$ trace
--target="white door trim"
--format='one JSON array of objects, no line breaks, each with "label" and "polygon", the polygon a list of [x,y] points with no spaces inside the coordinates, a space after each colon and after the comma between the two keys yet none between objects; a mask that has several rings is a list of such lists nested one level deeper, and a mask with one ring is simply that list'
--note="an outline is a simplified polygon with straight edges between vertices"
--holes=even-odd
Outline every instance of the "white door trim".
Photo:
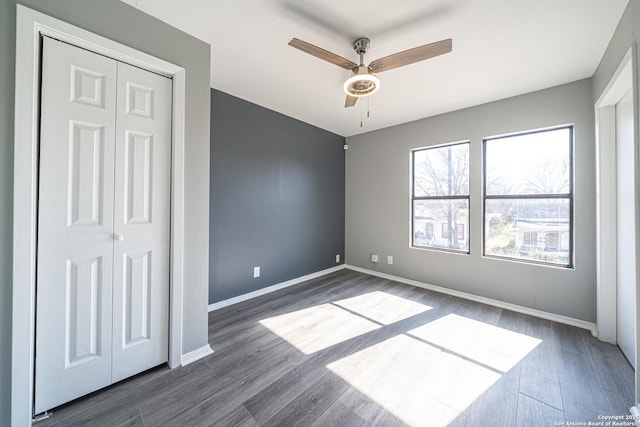
[{"label": "white door trim", "polygon": [[17,4],[14,158],[13,262],[11,418],[13,426],[31,426],[33,406],[36,268],[38,148],[40,47],[40,35],[47,35],[57,39],[169,77],[173,78],[172,133],[171,223],[169,367],[180,366],[182,353],[184,226],[185,69]]},{"label": "white door trim", "polygon": [[[616,234],[616,194],[617,190],[616,179],[616,135],[615,106],[626,93],[631,89],[634,101],[634,145],[636,149],[634,156],[634,192],[636,196],[636,212],[639,208],[638,202],[640,170],[638,154],[638,115],[637,62],[635,43],[629,49],[595,105],[596,135],[596,153],[597,253],[597,325],[598,339],[615,344],[617,337]],[[640,234],[638,228],[640,221],[636,215],[635,225],[636,265],[640,259]],[[640,318],[636,312],[636,367],[640,358],[637,349],[640,336]],[[635,386],[636,401],[640,400],[640,376],[636,371]],[[636,294],[636,307],[640,307],[639,301],[640,293]]]}]

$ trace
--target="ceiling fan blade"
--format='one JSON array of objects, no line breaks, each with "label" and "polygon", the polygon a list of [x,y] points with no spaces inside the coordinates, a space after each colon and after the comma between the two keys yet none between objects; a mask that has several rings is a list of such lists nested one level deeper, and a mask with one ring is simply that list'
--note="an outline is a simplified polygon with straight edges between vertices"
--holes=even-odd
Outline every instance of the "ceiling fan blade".
[{"label": "ceiling fan blade", "polygon": [[374,73],[378,73],[414,63],[447,53],[452,52],[452,39],[448,39],[436,42],[407,50],[378,59],[371,62],[369,67]]},{"label": "ceiling fan blade", "polygon": [[347,95],[346,97],[345,104],[345,108],[352,107],[355,105],[358,99],[358,97]]},{"label": "ceiling fan blade", "polygon": [[291,46],[309,54],[348,70],[352,70],[358,66],[357,64],[338,55],[318,47],[303,41],[296,38],[293,38],[288,44]]}]

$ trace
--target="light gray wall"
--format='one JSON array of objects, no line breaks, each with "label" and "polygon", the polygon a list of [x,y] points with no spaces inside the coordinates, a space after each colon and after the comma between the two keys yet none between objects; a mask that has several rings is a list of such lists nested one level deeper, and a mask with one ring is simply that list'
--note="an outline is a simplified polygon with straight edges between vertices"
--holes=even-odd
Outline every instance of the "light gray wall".
[{"label": "light gray wall", "polygon": [[[216,90],[212,90],[211,149],[211,241],[209,302],[216,302],[338,265],[334,259],[338,253],[344,261],[344,137],[337,135]],[[253,266],[261,266],[261,277],[253,279]]]},{"label": "light gray wall", "polygon": [[[565,85],[347,138],[348,148],[346,166],[346,260],[348,264],[519,305],[588,321],[596,321],[595,242],[595,147],[593,102],[591,80],[587,79]],[[558,268],[482,257],[482,141],[484,137],[547,127],[575,123],[575,269]],[[470,255],[456,254],[410,248],[410,149],[463,140],[470,140]],[[383,255],[377,265],[370,262],[370,253]],[[394,265],[386,265],[386,255],[394,255]]]},{"label": "light gray wall", "polygon": [[189,352],[207,344],[209,189],[209,124],[210,95],[209,91],[210,49],[208,45],[117,0],[58,0],[52,1],[30,0],[1,0],[0,5],[0,253],[0,425],[10,425],[11,301],[13,151],[15,39],[15,26],[16,2],[186,68],[186,138],[185,253],[185,271],[183,353]]},{"label": "light gray wall", "polygon": [[[609,44],[597,68],[593,77],[593,84],[594,104],[599,98],[608,84],[624,56],[631,47],[635,45],[636,53],[640,56],[640,0],[630,0],[620,20]],[[637,87],[640,87],[640,73],[638,70],[638,64],[635,63],[633,72],[636,77],[638,83]],[[636,112],[638,102],[636,101]],[[638,96],[636,92],[636,100]]]}]

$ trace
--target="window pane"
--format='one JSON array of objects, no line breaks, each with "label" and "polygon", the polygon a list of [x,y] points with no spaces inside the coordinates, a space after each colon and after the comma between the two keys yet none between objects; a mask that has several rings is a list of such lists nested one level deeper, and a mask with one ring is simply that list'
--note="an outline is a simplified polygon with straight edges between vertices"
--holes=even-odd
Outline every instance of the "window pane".
[{"label": "window pane", "polygon": [[486,180],[486,195],[563,194],[568,194],[570,190],[570,158],[571,128],[553,130],[486,140],[485,144]]},{"label": "window pane", "polygon": [[469,194],[469,143],[414,151],[414,197],[442,196],[456,196]]},{"label": "window pane", "polygon": [[570,235],[569,231],[570,217],[570,204],[569,199],[486,199],[485,226],[485,251],[486,255],[492,255],[564,265],[569,265]]},{"label": "window pane", "polygon": [[[467,234],[469,205],[468,199],[449,199],[445,200],[414,200],[413,246],[417,246],[457,250],[469,252],[468,232]],[[458,230],[452,234],[448,230]]]}]

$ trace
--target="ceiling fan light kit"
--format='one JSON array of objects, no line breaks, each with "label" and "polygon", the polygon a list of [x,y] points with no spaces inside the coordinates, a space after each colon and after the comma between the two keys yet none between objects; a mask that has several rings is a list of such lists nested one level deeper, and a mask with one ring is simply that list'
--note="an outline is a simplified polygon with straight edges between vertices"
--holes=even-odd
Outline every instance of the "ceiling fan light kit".
[{"label": "ceiling fan light kit", "polygon": [[372,94],[379,90],[380,84],[379,78],[368,70],[368,67],[363,66],[359,66],[355,72],[344,82],[343,88],[345,93],[350,96],[359,97],[367,96]]}]

